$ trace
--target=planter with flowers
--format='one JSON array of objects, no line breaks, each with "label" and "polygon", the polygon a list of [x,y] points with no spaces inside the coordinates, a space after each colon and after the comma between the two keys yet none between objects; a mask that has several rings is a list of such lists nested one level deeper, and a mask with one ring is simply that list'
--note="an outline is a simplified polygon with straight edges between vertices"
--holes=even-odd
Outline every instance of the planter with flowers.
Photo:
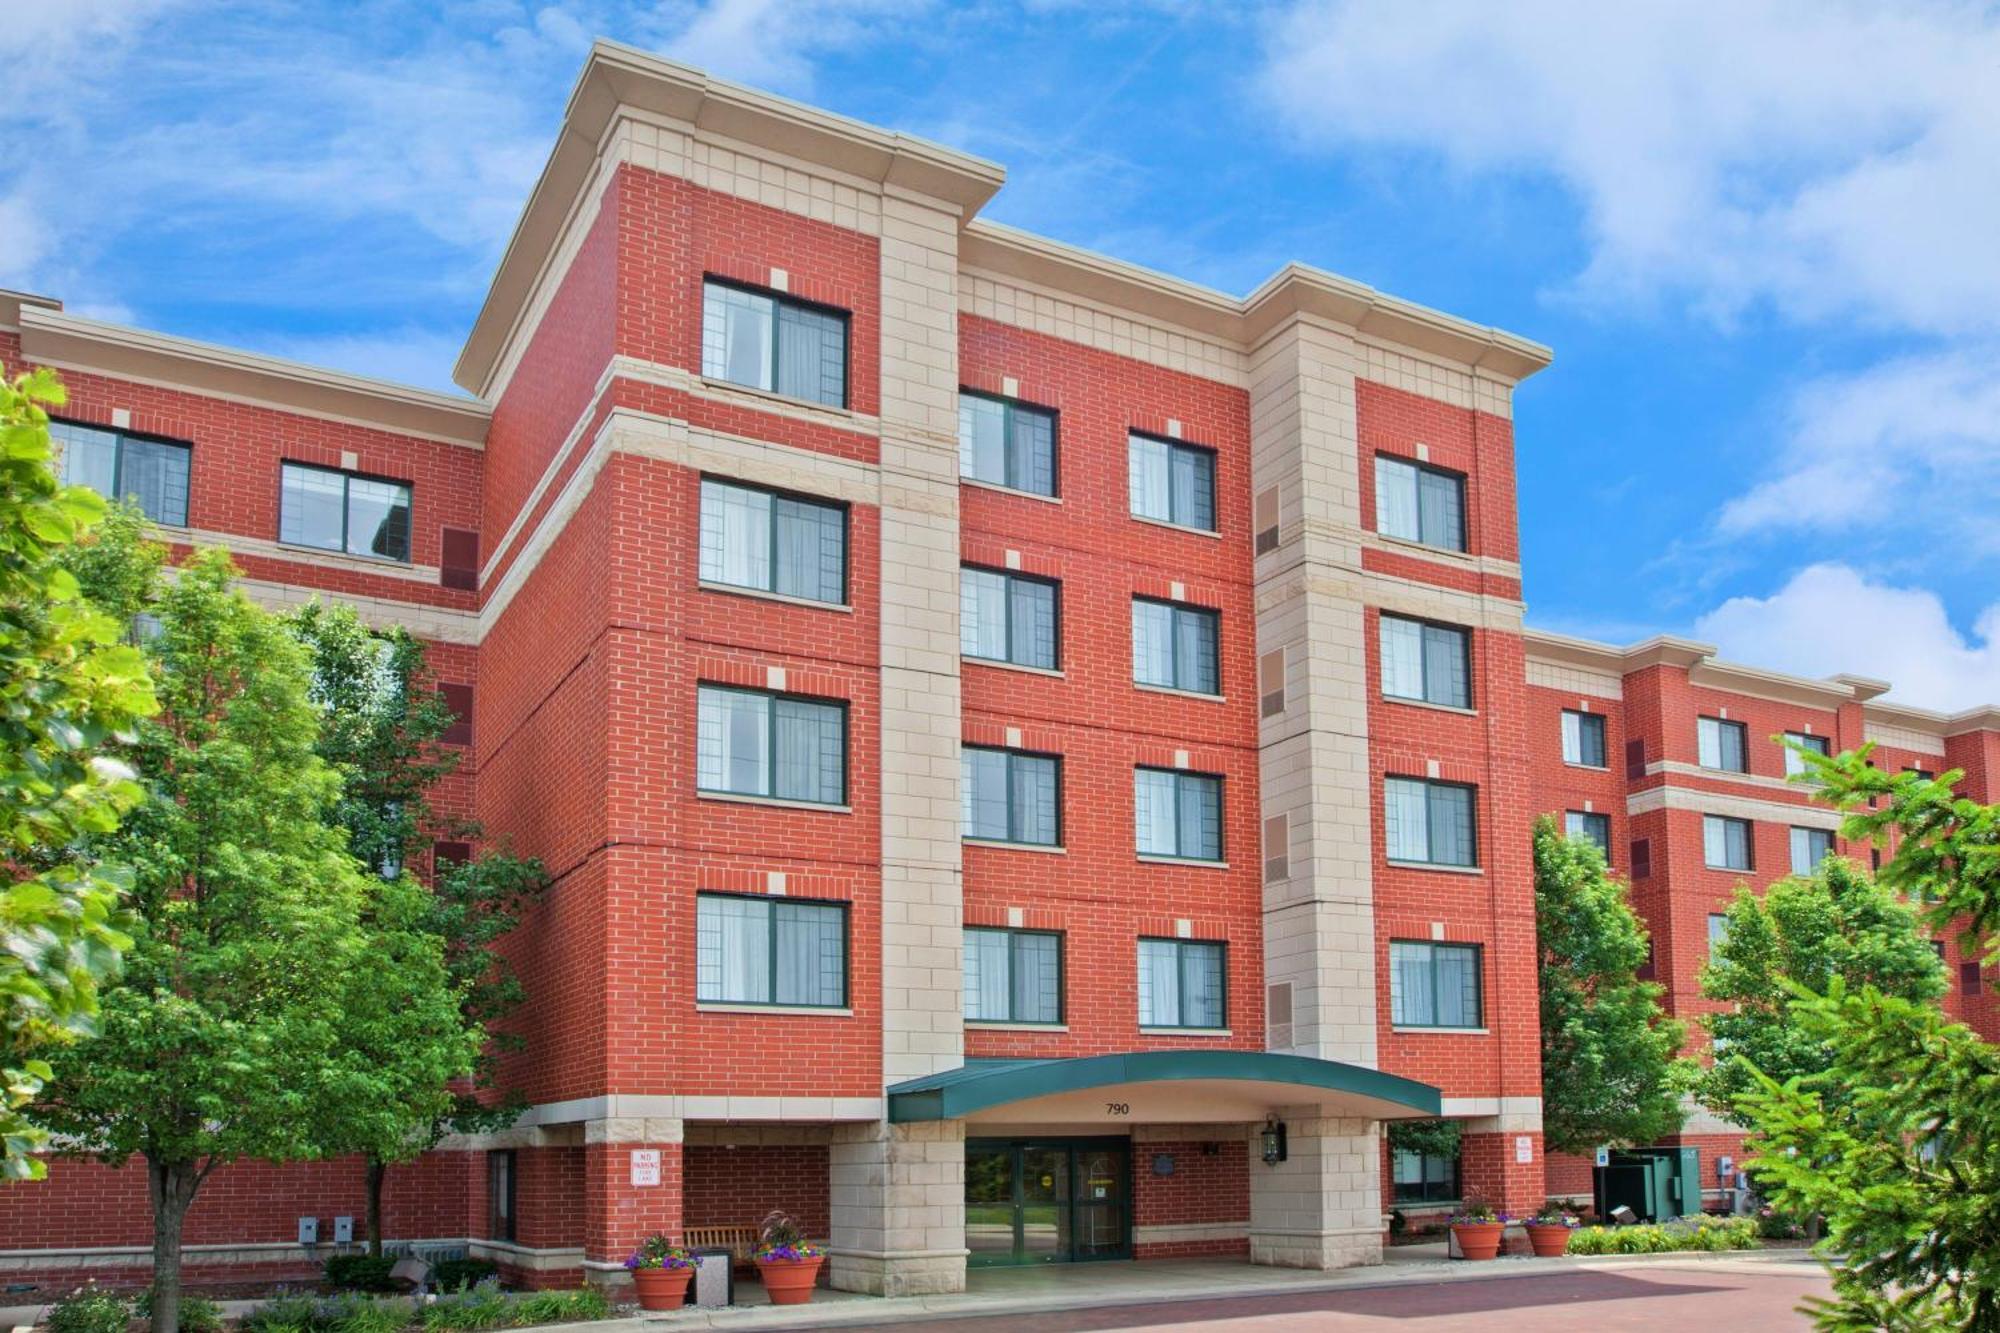
[{"label": "planter with flowers", "polygon": [[1570,1235],[1581,1223],[1580,1217],[1559,1200],[1551,1199],[1546,1201],[1540,1210],[1525,1222],[1524,1227],[1535,1257],[1559,1257],[1567,1252]]},{"label": "planter with flowers", "polygon": [[808,1241],[794,1218],[780,1210],[767,1215],[760,1229],[760,1241],[753,1258],[772,1305],[801,1304],[810,1300],[825,1254],[821,1248]]},{"label": "planter with flowers", "polygon": [[635,1284],[640,1308],[649,1311],[677,1310],[683,1306],[689,1284],[695,1272],[695,1261],[687,1250],[674,1244],[663,1234],[654,1233],[624,1263]]},{"label": "planter with flowers", "polygon": [[1492,1260],[1498,1254],[1509,1218],[1482,1201],[1469,1200],[1461,1210],[1450,1217],[1450,1228],[1462,1258],[1468,1260]]}]

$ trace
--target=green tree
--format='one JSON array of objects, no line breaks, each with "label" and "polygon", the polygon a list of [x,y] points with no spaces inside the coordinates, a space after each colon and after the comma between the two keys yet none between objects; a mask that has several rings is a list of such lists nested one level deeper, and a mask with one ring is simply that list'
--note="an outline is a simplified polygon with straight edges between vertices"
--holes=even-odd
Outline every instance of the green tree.
[{"label": "green tree", "polygon": [[1703,995],[1730,1007],[1700,1020],[1718,1052],[1741,1056],[1741,1060],[1718,1058],[1691,1081],[1696,1097],[1719,1116],[1740,1122],[1738,1100],[1759,1083],[1757,1072],[1780,1081],[1823,1074],[1833,1057],[1822,1039],[1798,1022],[1791,1002],[1797,986],[1822,995],[1836,977],[1851,989],[1866,985],[1917,1002],[1934,1002],[1946,989],[1942,966],[1914,911],[1868,873],[1844,858],[1828,857],[1811,874],[1780,879],[1761,895],[1740,886],[1727,912],[1727,926],[1700,975]]},{"label": "green tree", "polygon": [[127,768],[104,753],[157,706],[140,654],[120,643],[121,624],[88,603],[61,559],[105,514],[103,499],[83,488],[60,486],[54,473],[46,409],[66,399],[51,371],[0,379],[0,840],[6,887],[0,894],[0,1179],[39,1179],[46,1169],[36,1154],[47,1138],[24,1112],[53,1073],[46,1056],[92,1031],[100,983],[112,975],[129,940],[120,927],[119,898],[127,873],[86,850],[88,837],[108,833],[144,793]]},{"label": "green tree", "polygon": [[[1823,1330],[2000,1329],[2000,1048],[1946,1018],[1931,999],[1887,993],[1871,980],[1852,984],[1837,972],[1826,977],[1822,993],[1795,985],[1789,1005],[1789,1021],[1827,1053],[1822,1070],[1781,1077],[1764,1070],[1737,1103],[1752,1132],[1750,1164],[1779,1207],[1826,1218],[1827,1236],[1817,1249],[1833,1278],[1834,1300],[1812,1303],[1816,1325]],[[1849,813],[1842,832],[1851,839],[1883,841],[1895,829],[1901,840],[1879,876],[1883,886],[1920,903],[1926,924],[1941,935],[1956,935],[1990,967],[2000,960],[2000,807],[1954,796],[1958,769],[1928,780],[1911,772],[1888,776],[1868,763],[1872,745],[1830,760],[1809,758],[1827,799]]]},{"label": "green tree", "polygon": [[152,794],[99,844],[133,865],[132,901],[139,922],[121,979],[102,990],[99,1035],[75,1048],[35,1109],[38,1120],[109,1163],[145,1158],[154,1225],[153,1328],[174,1333],[179,1321],[182,1222],[199,1189],[216,1167],[237,1158],[294,1159],[327,1155],[350,1138],[406,1116],[411,1103],[442,1107],[446,1080],[470,1069],[475,1048],[457,1021],[459,1001],[435,937],[417,926],[429,909],[416,886],[361,874],[342,831],[323,817],[339,793],[340,775],[314,752],[320,715],[309,699],[310,663],[282,620],[257,608],[230,586],[234,570],[224,553],[196,554],[150,605],[161,630],[146,646],[161,712],[140,726],[127,754]]},{"label": "green tree", "polygon": [[[403,630],[370,631],[349,608],[314,602],[294,615],[293,628],[312,654],[313,696],[324,712],[317,752],[343,776],[330,817],[348,830],[350,848],[365,867],[396,879],[434,834],[474,842],[483,834],[477,823],[440,817],[429,799],[434,786],[457,768],[458,752],[440,743],[454,719],[438,693],[422,644]],[[489,1133],[513,1124],[523,1106],[520,1096],[498,1091],[499,1062],[519,1041],[499,1024],[526,998],[517,976],[497,947],[548,882],[541,862],[490,850],[463,864],[439,867],[414,928],[436,938],[460,1001],[459,1023],[478,1048],[470,1079],[453,1083],[445,1108],[412,1100],[407,1117],[356,1128],[350,1147],[366,1156],[366,1233],[371,1253],[381,1254],[383,1193],[389,1167],[420,1155],[450,1133]]]},{"label": "green tree", "polygon": [[1663,1013],[1659,1000],[1663,988],[1636,976],[1648,955],[1647,933],[1628,904],[1626,887],[1609,875],[1600,851],[1590,840],[1566,838],[1553,818],[1543,817],[1534,824],[1533,843],[1537,916],[1545,1144],[1552,1150],[1586,1154],[1603,1144],[1649,1143],[1680,1127],[1677,1054],[1685,1037],[1684,1025]]}]

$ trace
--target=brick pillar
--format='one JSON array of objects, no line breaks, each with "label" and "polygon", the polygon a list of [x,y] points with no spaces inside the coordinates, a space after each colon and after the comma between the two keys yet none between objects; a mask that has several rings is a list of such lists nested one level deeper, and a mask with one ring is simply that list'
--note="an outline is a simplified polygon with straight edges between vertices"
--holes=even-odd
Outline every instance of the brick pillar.
[{"label": "brick pillar", "polygon": [[829,1151],[831,1230],[829,1281],[837,1289],[888,1296],[962,1291],[965,1285],[964,1128],[962,1121],[939,1121],[910,1124],[880,1122],[835,1125]]},{"label": "brick pillar", "polygon": [[1382,1257],[1382,1213],[1380,1177],[1380,1132],[1374,1120],[1323,1118],[1315,1108],[1302,1106],[1278,1113],[1287,1128],[1287,1159],[1274,1165],[1262,1161],[1259,1123],[1248,1127],[1251,1217],[1249,1238],[1251,1263],[1322,1270],[1379,1263]]},{"label": "brick pillar", "polygon": [[[1537,1209],[1548,1194],[1540,1129],[1486,1130],[1475,1132],[1473,1125],[1492,1125],[1493,1118],[1469,1123],[1461,1144],[1461,1181],[1466,1199],[1482,1199],[1498,1210],[1522,1215]],[[1528,1161],[1521,1161],[1521,1142],[1526,1142]]]},{"label": "brick pillar", "polygon": [[[584,1239],[586,1272],[594,1282],[627,1282],[622,1262],[648,1236],[658,1231],[677,1241],[683,1236],[682,1120],[669,1118],[621,1118],[588,1122],[585,1126]],[[658,1153],[658,1184],[638,1184],[634,1177],[650,1174],[642,1153]]]}]

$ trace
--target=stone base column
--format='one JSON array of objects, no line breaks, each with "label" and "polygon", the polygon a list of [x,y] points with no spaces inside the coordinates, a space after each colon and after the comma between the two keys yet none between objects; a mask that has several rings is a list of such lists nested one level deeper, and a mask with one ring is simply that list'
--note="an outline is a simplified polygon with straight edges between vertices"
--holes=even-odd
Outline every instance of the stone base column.
[{"label": "stone base column", "polygon": [[[629,1282],[622,1263],[646,1237],[658,1231],[678,1242],[683,1234],[682,1120],[669,1118],[622,1118],[587,1122],[584,1127],[584,1266],[590,1281],[611,1284]],[[652,1179],[651,1153],[658,1153],[657,1183],[636,1183]]]},{"label": "stone base column", "polygon": [[965,1285],[964,1123],[942,1122],[845,1124],[834,1126],[829,1155],[831,1220],[830,1283],[837,1289],[887,1296],[915,1295],[962,1291]]},{"label": "stone base column", "polygon": [[1374,1120],[1323,1118],[1315,1108],[1307,1107],[1278,1113],[1287,1126],[1288,1155],[1286,1160],[1272,1165],[1261,1161],[1260,1125],[1250,1126],[1249,1166],[1251,1191],[1250,1253],[1251,1263],[1322,1270],[1379,1263],[1382,1258],[1382,1218],[1380,1184],[1380,1135]]}]

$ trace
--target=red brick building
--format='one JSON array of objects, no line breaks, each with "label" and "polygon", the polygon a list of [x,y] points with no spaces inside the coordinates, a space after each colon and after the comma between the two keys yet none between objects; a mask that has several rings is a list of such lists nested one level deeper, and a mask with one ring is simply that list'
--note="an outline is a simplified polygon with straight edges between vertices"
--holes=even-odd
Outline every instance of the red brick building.
[{"label": "red brick building", "polygon": [[[1528,824],[1544,808],[1608,814],[1613,848],[1648,839],[1655,860],[1637,888],[1684,1006],[1704,907],[1699,800],[1797,803],[1797,792],[1694,773],[1702,692],[1778,678],[1708,664],[1681,644],[1619,652],[1523,632],[1510,392],[1549,360],[1546,348],[1293,264],[1241,299],[983,221],[999,166],[599,44],[457,366],[461,399],[79,319],[42,297],[0,298],[0,360],[60,367],[73,393],[61,432],[70,476],[140,498],[168,542],[230,548],[260,601],[336,598],[430,640],[467,753],[447,799],[555,876],[548,898],[509,946],[531,997],[509,1078],[531,1107],[507,1132],[453,1141],[389,1178],[387,1232],[399,1245],[468,1249],[535,1283],[607,1279],[644,1234],[746,1224],[784,1206],[829,1244],[834,1284],[877,1293],[956,1289],[968,1264],[1207,1254],[1318,1268],[1377,1260],[1386,1210],[1473,1193],[1518,1210],[1544,1194]],[[299,1273],[322,1261],[363,1205],[359,1162],[228,1166],[206,1185],[187,1226],[193,1275]],[[137,1278],[148,1238],[143,1176],[57,1158],[46,1184],[0,1190],[0,1272],[12,1279]],[[1870,705],[1854,684],[1779,681],[1730,711],[1752,730],[1810,725],[1993,772],[2000,728]],[[1384,1121],[1442,1114],[1465,1122],[1460,1162],[1386,1161]],[[1561,709],[1602,712],[1606,763],[1563,764]]]}]

